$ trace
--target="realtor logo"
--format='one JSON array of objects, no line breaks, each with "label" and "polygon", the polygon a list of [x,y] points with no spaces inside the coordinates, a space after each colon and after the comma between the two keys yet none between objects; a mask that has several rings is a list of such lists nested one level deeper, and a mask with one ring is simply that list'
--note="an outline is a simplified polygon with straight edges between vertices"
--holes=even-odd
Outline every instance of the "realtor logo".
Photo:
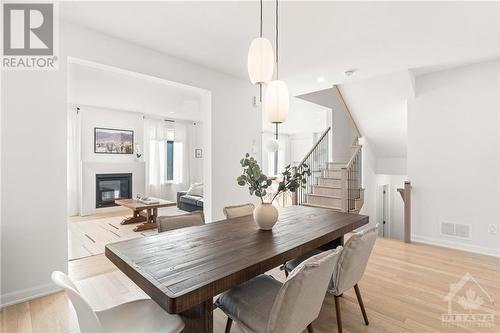
[{"label": "realtor logo", "polygon": [[[481,307],[486,304],[493,304],[493,300],[489,294],[484,289],[474,278],[470,273],[466,273],[457,283],[450,284],[450,291],[442,300],[448,303],[448,313],[442,314],[441,318],[444,325],[451,326],[451,325],[473,327],[491,327],[495,325],[495,317],[492,312],[485,309],[481,310]],[[461,312],[457,312],[453,310],[454,302],[462,308]]]},{"label": "realtor logo", "polygon": [[54,3],[3,3],[3,56],[2,63],[4,69],[55,69],[55,64],[57,60],[55,53],[55,26]]}]

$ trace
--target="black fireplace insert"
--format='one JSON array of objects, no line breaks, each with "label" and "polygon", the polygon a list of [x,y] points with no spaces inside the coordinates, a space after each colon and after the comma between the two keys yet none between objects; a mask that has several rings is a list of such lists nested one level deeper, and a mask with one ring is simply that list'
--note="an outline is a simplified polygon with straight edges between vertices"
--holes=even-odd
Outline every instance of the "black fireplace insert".
[{"label": "black fireplace insert", "polygon": [[109,207],[116,206],[114,201],[118,199],[124,199],[132,197],[132,173],[116,173],[114,174],[96,174],[96,208]]}]

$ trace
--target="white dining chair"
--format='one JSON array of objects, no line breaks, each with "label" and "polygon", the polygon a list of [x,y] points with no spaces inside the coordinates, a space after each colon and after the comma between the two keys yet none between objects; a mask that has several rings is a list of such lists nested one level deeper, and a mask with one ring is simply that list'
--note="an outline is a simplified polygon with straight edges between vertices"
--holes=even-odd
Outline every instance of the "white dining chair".
[{"label": "white dining chair", "polygon": [[283,284],[272,277],[264,274],[258,276],[220,295],[216,302],[216,306],[220,308],[228,317],[225,333],[229,333],[234,320],[245,333],[299,333],[307,329],[309,333],[313,333],[312,323],[319,315],[331,276],[342,251],[340,245],[337,249],[323,252],[306,260],[297,266],[295,270],[289,275]]},{"label": "white dining chair", "polygon": [[204,216],[203,211],[195,211],[197,212],[192,212],[188,214],[177,215],[173,216],[158,216],[157,221],[158,231],[159,233],[171,230],[193,226],[205,225]]},{"label": "white dining chair", "polygon": [[76,312],[81,333],[103,333],[144,332],[178,333],[183,330],[184,324],[181,318],[177,315],[171,315],[165,311],[151,299],[142,299],[126,303],[101,311],[94,311],[88,303],[81,295],[73,281],[65,274],[59,271],[52,272],[52,281],[57,285],[65,289],[72,304]]},{"label": "white dining chair", "polygon": [[[356,295],[363,317],[365,324],[369,325],[368,318],[364,306],[358,284],[362,277],[366,268],[367,264],[378,234],[378,224],[373,227],[362,230],[354,233],[345,244],[343,251],[333,273],[329,288],[329,292],[334,295],[338,328],[338,332],[342,333],[342,327],[339,297],[348,289],[354,288]],[[300,257],[285,263],[285,270],[291,272],[301,261],[307,258]]]},{"label": "white dining chair", "polygon": [[255,205],[251,203],[250,203],[245,204],[232,206],[228,206],[223,208],[223,212],[226,218],[227,219],[236,218],[238,217],[252,215],[255,207]]}]

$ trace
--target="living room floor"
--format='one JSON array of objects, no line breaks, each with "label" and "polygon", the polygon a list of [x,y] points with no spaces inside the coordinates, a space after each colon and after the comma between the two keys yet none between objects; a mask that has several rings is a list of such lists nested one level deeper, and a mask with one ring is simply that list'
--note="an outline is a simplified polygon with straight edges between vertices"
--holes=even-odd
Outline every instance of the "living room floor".
[{"label": "living room floor", "polygon": [[[395,240],[379,238],[376,243],[364,276],[359,285],[370,322],[370,326],[365,326],[353,290],[347,291],[341,299],[341,310],[344,332],[486,332],[498,332],[500,313],[500,265],[498,258],[439,247],[415,243],[408,244]],[[69,272],[84,296],[95,309],[102,309],[139,298],[146,297],[144,293],[102,254],[69,262]],[[0,332],[79,332],[76,316],[64,292],[60,292],[4,308],[0,313]],[[466,273],[470,273],[494,302],[492,304],[485,295],[481,294],[483,302],[479,312],[494,315],[496,319],[492,327],[461,327],[444,325],[440,317],[448,312],[448,304],[442,299],[450,292],[450,284],[458,282]],[[337,332],[334,298],[327,293],[319,318],[313,323],[315,332]],[[220,310],[214,310],[214,332],[223,332],[226,318]],[[284,281],[284,273],[277,268],[268,272],[281,281]],[[465,311],[457,302],[452,305],[455,311]],[[237,325],[233,325],[232,333],[241,333]],[[477,286],[471,286],[479,293]]]},{"label": "living room floor", "polygon": [[[129,239],[148,236],[157,233],[156,229],[137,232],[133,231],[137,224],[123,225],[119,223],[125,218],[131,216],[131,211],[127,209],[118,209],[115,211],[108,211],[87,216],[74,216],[68,218],[68,260],[73,260],[104,253],[104,249],[106,244]],[[159,208],[159,216],[165,216],[178,215],[188,213],[175,207]]]}]

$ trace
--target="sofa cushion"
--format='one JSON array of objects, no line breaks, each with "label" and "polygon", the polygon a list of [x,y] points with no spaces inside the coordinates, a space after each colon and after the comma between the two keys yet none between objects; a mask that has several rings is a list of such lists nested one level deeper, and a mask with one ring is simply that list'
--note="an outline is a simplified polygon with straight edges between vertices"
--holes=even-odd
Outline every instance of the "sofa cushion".
[{"label": "sofa cushion", "polygon": [[187,192],[188,195],[201,196],[203,196],[203,184],[201,183],[195,183],[191,185]]},{"label": "sofa cushion", "polygon": [[189,195],[185,195],[180,197],[180,201],[184,203],[196,206],[198,201],[201,199],[204,199],[200,196]]}]

